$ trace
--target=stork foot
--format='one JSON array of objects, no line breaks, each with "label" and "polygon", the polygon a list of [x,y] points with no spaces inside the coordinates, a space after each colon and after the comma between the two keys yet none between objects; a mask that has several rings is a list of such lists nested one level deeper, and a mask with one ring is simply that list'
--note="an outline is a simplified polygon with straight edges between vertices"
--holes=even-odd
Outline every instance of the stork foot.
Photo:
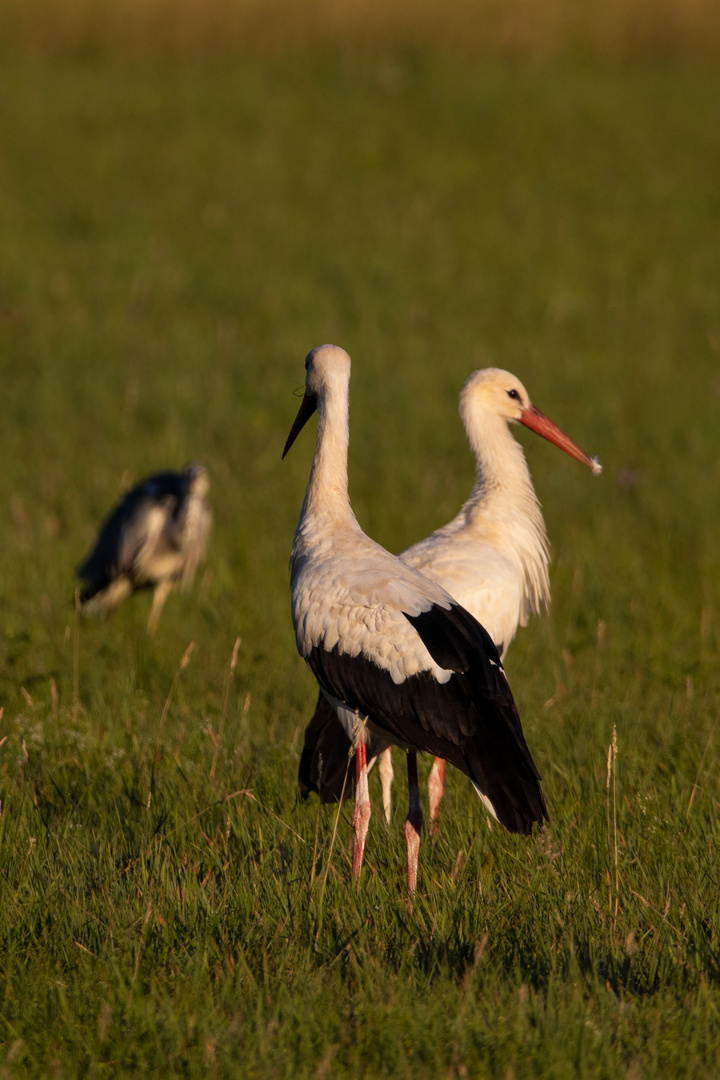
[{"label": "stork foot", "polygon": [[417,812],[408,816],[403,826],[403,830],[407,845],[407,879],[408,899],[410,904],[417,888],[417,882],[420,839],[420,832],[422,824],[422,813],[418,806]]},{"label": "stork foot", "polygon": [[428,788],[430,819],[430,833],[433,838],[438,835],[439,828],[437,822],[439,810],[439,806],[443,796],[444,786],[445,760],[436,757],[428,778]]},{"label": "stork foot", "polygon": [[361,803],[356,802],[352,820],[352,824],[355,834],[355,838],[353,850],[352,876],[354,883],[359,884],[363,861],[365,843],[368,831],[371,812],[371,806],[369,800]]},{"label": "stork foot", "polygon": [[417,760],[415,752],[408,752],[407,757],[409,800],[408,814],[403,829],[407,845],[407,868],[408,908],[412,909],[412,900],[417,888],[418,858],[420,842],[420,834],[423,817],[420,803],[417,770]]},{"label": "stork foot", "polygon": [[383,805],[386,821],[389,826],[391,822],[391,787],[394,775],[391,756],[391,748],[389,747],[381,754],[378,766],[378,770],[380,778],[382,791]]},{"label": "stork foot", "polygon": [[352,820],[352,824],[355,834],[355,839],[353,852],[352,875],[353,882],[358,886],[362,868],[364,849],[371,813],[371,806],[369,796],[366,748],[364,742],[360,741],[356,747],[355,757],[356,765],[355,805]]}]

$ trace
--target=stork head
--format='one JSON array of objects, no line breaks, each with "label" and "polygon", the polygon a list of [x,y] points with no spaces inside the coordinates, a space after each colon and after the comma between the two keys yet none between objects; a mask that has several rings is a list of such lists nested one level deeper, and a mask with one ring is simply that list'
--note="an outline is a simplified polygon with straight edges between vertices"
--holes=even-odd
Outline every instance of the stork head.
[{"label": "stork head", "polygon": [[318,407],[318,399],[337,383],[346,387],[350,377],[351,358],[344,349],[330,344],[326,344],[315,348],[308,353],[305,360],[306,376],[305,394],[285,445],[282,456],[285,457],[299,433]]},{"label": "stork head", "polygon": [[530,428],[590,468],[596,474],[601,473],[601,466],[597,459],[588,456],[552,421],[533,405],[525,388],[518,378],[504,369],[488,368],[473,373],[466,382],[460,397],[460,413],[468,433],[480,425],[489,415],[510,423],[518,422]]}]

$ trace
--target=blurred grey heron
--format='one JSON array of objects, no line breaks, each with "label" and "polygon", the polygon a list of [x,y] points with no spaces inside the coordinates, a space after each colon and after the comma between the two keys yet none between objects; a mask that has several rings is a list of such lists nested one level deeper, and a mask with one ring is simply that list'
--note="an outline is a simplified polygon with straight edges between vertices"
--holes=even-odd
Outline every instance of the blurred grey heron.
[{"label": "blurred grey heron", "polygon": [[180,472],[167,471],[147,477],[130,490],[112,510],[102,526],[94,549],[75,571],[83,583],[80,593],[81,610],[90,614],[97,614],[113,609],[132,593],[141,589],[154,588],[154,596],[148,622],[148,633],[155,633],[164,603],[174,586],[188,587],[205,555],[213,515],[207,500],[209,481],[207,469],[201,462],[192,462]]}]

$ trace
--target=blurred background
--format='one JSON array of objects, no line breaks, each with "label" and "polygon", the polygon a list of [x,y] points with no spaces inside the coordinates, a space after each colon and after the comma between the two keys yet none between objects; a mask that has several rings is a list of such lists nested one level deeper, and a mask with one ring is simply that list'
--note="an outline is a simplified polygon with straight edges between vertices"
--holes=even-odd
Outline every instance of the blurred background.
[{"label": "blurred background", "polygon": [[91,0],[4,0],[0,21],[5,46],[41,56],[98,53],[114,56],[196,58],[286,54],[300,48],[384,52],[400,49],[428,49],[471,58],[502,57],[534,62],[561,57],[592,58],[611,62],[662,59],[690,61],[716,60],[720,51],[720,13],[712,0],[609,0],[601,5],[588,0],[447,0],[420,0],[411,7],[373,0],[131,0],[109,0],[100,7]]},{"label": "blurred background", "polygon": [[[551,1073],[570,1023],[549,1004],[547,1026],[524,1006],[528,984],[558,970],[579,1026],[574,1045],[590,1046],[586,1016],[614,1049],[618,1075],[680,1075],[688,1040],[666,1040],[666,1017],[684,1015],[697,986],[717,986],[717,749],[720,543],[720,6],[716,0],[422,0],[3,0],[0,4],[0,796],[0,890],[9,882],[7,1001],[16,1001],[1,1040],[46,1074],[56,1057],[72,1068],[71,1034],[96,1063],[112,1044],[138,1072],[190,1051],[196,1075],[212,1074],[216,1044],[231,1063],[254,1046],[256,1075],[286,1075],[297,1048],[276,1002],[321,1032],[297,1075],[313,1075],[333,1046],[349,1071],[365,1052],[348,942],[366,933],[368,1002],[385,1001],[387,1047],[410,1015],[428,1042],[428,1076],[451,1066],[444,1022],[478,962],[487,918],[499,985],[482,999],[498,1012],[474,1044],[479,1062],[509,1014],[542,1042],[536,1075],[582,1075],[580,1067]],[[452,518],[470,490],[474,468],[457,413],[458,392],[474,368],[499,365],[520,376],[534,402],[605,467],[600,479],[526,430],[514,431],[525,449],[552,543],[552,608],[516,637],[505,666],[543,779],[552,822],[537,848],[487,831],[479,803],[458,775],[449,777],[443,838],[421,850],[421,893],[432,892],[427,927],[407,922],[399,890],[402,834],[371,827],[367,877],[388,949],[349,900],[342,840],[332,933],[315,931],[316,854],[328,851],[334,817],[298,803],[295,773],[316,684],[297,655],[289,615],[287,563],[315,444],[312,423],[280,462],[303,383],[305,353],[329,340],[352,354],[350,493],[361,526],[395,552]],[[189,593],[170,596],[154,640],[145,635],[150,596],[133,597],[109,620],[75,620],[74,572],[119,494],[145,475],[199,458],[208,465],[215,522],[207,562]],[[667,1012],[648,997],[647,1040],[664,1049],[639,1060],[609,988],[628,987],[631,970],[639,996],[672,985]],[[618,823],[624,900],[619,913],[610,840],[608,748],[618,726]],[[359,1026],[350,1047],[332,1027],[335,997]],[[497,1075],[508,1076],[523,1039],[509,1026]],[[696,1076],[713,1071],[701,1017]],[[257,1010],[236,1019],[251,969]],[[168,1008],[162,1036],[149,987]],[[273,811],[249,801],[221,802],[242,788]],[[404,812],[402,780],[397,782],[396,822]],[[60,979],[72,1000],[55,1004]]]},{"label": "blurred background", "polygon": [[[420,3],[411,10],[367,1],[326,3],[136,0],[98,5],[77,0],[6,0],[0,8],[0,221],[0,362],[4,365],[1,497],[7,528],[0,555],[8,641],[3,694],[20,704],[19,685],[46,696],[50,677],[67,690],[73,571],[119,492],[148,473],[199,457],[209,464],[216,521],[207,573],[193,600],[174,598],[166,613],[176,655],[205,628],[208,651],[230,651],[238,633],[289,674],[271,687],[251,658],[246,675],[272,697],[312,686],[295,659],[287,612],[286,563],[312,451],[311,435],[280,465],[307,349],[328,339],[346,347],[354,358],[350,489],[361,524],[391,550],[400,550],[451,517],[470,489],[473,467],[456,414],[457,393],[473,368],[497,364],[520,375],[534,400],[607,468],[599,484],[523,434],[554,548],[557,605],[581,568],[586,595],[576,601],[594,649],[594,627],[616,601],[627,620],[632,596],[653,619],[665,602],[673,611],[662,651],[695,639],[716,595],[716,518],[720,331],[718,216],[718,8],[709,2],[537,3]],[[83,649],[103,643],[125,671],[124,638],[112,624],[91,624]],[[98,668],[88,658],[79,675],[98,691]]]}]

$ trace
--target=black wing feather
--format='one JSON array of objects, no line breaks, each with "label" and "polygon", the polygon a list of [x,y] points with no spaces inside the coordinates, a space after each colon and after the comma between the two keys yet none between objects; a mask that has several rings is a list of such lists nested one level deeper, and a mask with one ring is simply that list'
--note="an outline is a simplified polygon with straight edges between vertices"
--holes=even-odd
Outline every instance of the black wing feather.
[{"label": "black wing feather", "polygon": [[511,831],[529,833],[533,823],[548,818],[538,774],[524,738],[520,719],[495,646],[484,628],[459,605],[447,610],[436,606],[419,616],[407,616],[438,665],[454,673],[442,684],[429,672],[421,672],[396,685],[390,673],[362,654],[356,657],[315,647],[307,660],[321,687],[363,716],[369,716],[373,724],[394,743],[444,758],[471,778],[492,803],[501,822]]},{"label": "black wing feather", "polygon": [[298,779],[302,795],[306,799],[310,792],[316,792],[324,803],[336,802],[354,795],[355,768],[353,764],[354,754],[351,742],[337,716],[336,710],[320,691],[314,714],[305,731],[304,744],[300,761]]}]

